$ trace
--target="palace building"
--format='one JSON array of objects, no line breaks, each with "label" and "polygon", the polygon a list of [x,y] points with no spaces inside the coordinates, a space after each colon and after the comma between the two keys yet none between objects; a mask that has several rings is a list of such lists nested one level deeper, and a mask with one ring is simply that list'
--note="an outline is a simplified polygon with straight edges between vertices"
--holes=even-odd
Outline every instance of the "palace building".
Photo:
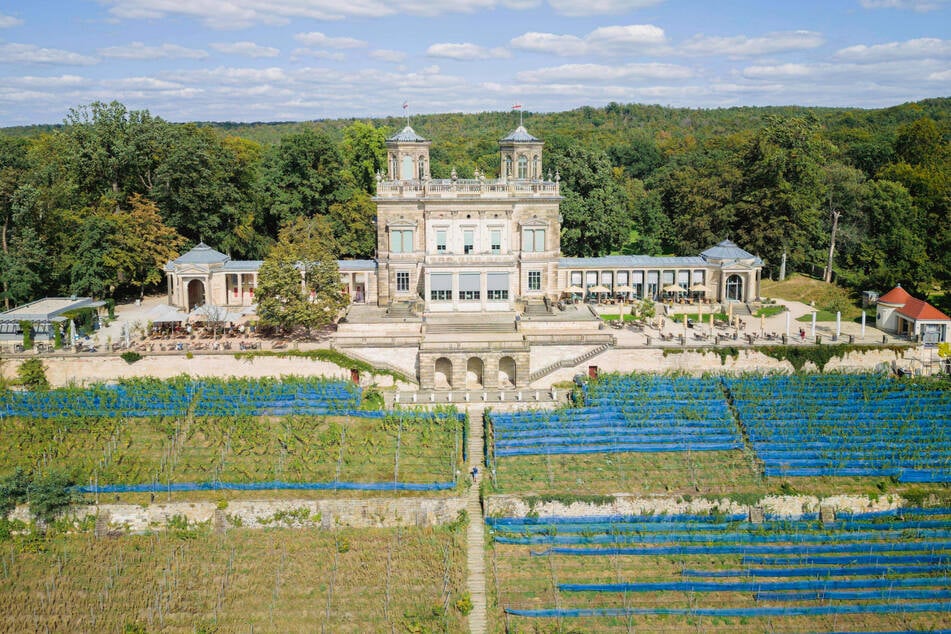
[{"label": "palace building", "polygon": [[[571,296],[613,301],[646,298],[690,297],[709,303],[745,302],[758,298],[762,261],[727,239],[697,255],[681,257],[615,256],[576,258],[561,256],[560,176],[544,168],[544,143],[521,126],[499,141],[499,178],[476,173],[470,178],[432,179],[430,169],[430,142],[408,125],[386,141],[386,172],[376,175],[377,247],[374,260],[339,260],[340,280],[351,301],[347,316],[341,320],[334,344],[381,363],[394,357],[392,346],[405,345],[399,358],[412,357],[411,366],[422,387],[451,388],[460,386],[494,388],[527,386],[544,368],[532,367],[548,362],[543,345],[611,346],[614,339],[591,310],[564,311],[560,300]],[[207,303],[229,308],[253,306],[259,261],[236,261],[202,243],[166,265],[169,304],[188,311]]]},{"label": "palace building", "polygon": [[[661,299],[679,287],[685,293],[719,302],[734,301],[743,302],[758,297],[762,261],[726,239],[695,257],[615,256],[565,259],[560,251],[559,174],[543,174],[543,142],[520,126],[499,142],[499,178],[491,179],[477,173],[474,178],[431,179],[430,174],[430,142],[408,126],[387,140],[387,172],[377,176],[377,259],[339,261],[341,280],[352,303],[385,307],[406,302],[418,313],[481,312],[510,312],[526,302],[558,299],[567,288],[586,295],[594,288],[606,296]],[[252,305],[260,261],[236,261],[202,243],[166,265],[169,304],[187,310],[206,303],[238,307]]]}]

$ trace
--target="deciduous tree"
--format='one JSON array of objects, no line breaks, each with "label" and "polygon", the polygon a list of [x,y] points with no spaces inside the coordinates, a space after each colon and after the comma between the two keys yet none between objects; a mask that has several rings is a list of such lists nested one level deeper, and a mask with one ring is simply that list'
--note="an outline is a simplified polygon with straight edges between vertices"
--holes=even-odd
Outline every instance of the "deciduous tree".
[{"label": "deciduous tree", "polygon": [[260,267],[257,290],[258,314],[264,323],[288,332],[300,326],[308,330],[322,327],[334,322],[340,311],[347,303],[340,284],[337,257],[338,249],[328,222],[320,217],[306,218],[298,217],[281,228],[278,239]]}]

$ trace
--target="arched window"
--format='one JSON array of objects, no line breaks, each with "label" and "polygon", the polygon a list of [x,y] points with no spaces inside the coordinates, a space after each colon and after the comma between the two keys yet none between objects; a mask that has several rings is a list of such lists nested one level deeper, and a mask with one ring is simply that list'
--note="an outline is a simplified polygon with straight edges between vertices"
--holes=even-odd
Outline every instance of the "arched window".
[{"label": "arched window", "polygon": [[513,163],[511,155],[506,155],[505,160],[505,177],[512,177]]},{"label": "arched window", "polygon": [[524,179],[528,178],[528,159],[524,156],[518,156],[518,179]]},{"label": "arched window", "polygon": [[422,181],[425,177],[425,159],[422,155],[418,159],[418,171],[417,178]]},{"label": "arched window", "polygon": [[532,178],[536,179],[540,179],[541,175],[540,160],[538,155],[534,155],[532,161]]},{"label": "arched window", "polygon": [[734,274],[727,277],[726,288],[726,296],[727,300],[736,301],[743,301],[743,281],[741,275]]},{"label": "arched window", "polygon": [[409,180],[413,178],[413,160],[411,156],[404,155],[402,159],[402,170],[400,176],[400,180]]}]

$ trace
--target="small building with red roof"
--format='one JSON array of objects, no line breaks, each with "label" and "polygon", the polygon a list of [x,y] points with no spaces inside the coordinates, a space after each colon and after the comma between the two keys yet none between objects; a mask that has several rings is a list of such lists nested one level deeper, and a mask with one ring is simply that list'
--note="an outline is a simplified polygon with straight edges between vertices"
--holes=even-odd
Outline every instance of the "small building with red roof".
[{"label": "small building with red roof", "polygon": [[902,336],[914,337],[918,336],[920,341],[927,344],[934,344],[948,341],[951,333],[951,318],[927,302],[912,296],[899,285],[883,295],[879,297],[876,321],[876,328]]}]

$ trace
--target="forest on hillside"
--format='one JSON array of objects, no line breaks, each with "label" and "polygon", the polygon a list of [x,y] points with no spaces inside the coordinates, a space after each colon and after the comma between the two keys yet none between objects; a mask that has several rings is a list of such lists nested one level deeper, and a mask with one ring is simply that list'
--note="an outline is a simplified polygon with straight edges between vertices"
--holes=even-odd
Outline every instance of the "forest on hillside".
[{"label": "forest on hillside", "polygon": [[[619,104],[554,113],[524,113],[524,126],[545,142],[542,170],[560,174],[563,198],[562,251],[571,257],[614,253],[693,255],[727,237],[765,260],[764,276],[776,276],[784,252],[788,270],[834,279],[849,288],[887,290],[898,282],[948,308],[951,273],[951,97],[874,110],[786,107],[747,107],[707,110]],[[115,102],[81,105],[68,112],[62,125],[0,129],[0,296],[7,307],[47,295],[77,294],[106,299],[136,294],[161,286],[161,265],[200,240],[236,258],[264,259],[274,246],[279,230],[300,218],[320,217],[329,226],[328,245],[340,257],[374,257],[375,241],[373,193],[376,172],[384,168],[383,140],[407,123],[399,118],[281,123],[173,123]],[[499,174],[498,141],[518,125],[518,113],[414,115],[410,125],[431,142],[432,176]]]}]

